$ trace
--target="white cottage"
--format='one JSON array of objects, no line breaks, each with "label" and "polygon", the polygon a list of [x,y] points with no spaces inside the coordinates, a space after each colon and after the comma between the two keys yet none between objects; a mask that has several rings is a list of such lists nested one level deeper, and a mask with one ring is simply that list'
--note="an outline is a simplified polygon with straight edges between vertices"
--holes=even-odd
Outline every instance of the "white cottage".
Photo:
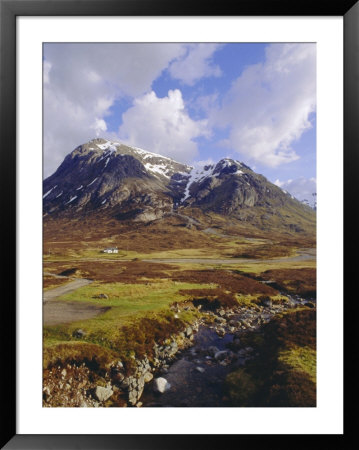
[{"label": "white cottage", "polygon": [[110,248],[106,248],[102,251],[105,253],[118,253],[118,248],[116,247],[108,247]]}]

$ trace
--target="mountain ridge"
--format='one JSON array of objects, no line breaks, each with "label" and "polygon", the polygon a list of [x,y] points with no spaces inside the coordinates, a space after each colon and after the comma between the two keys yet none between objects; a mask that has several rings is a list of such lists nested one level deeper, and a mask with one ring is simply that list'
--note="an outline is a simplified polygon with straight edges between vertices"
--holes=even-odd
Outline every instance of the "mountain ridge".
[{"label": "mountain ridge", "polygon": [[43,187],[43,204],[44,216],[76,216],[89,214],[95,212],[110,216],[120,220],[129,220],[146,223],[163,217],[179,210],[184,211],[195,208],[204,214],[217,214],[231,220],[252,222],[256,226],[267,228],[278,225],[296,232],[304,231],[303,222],[313,222],[313,212],[310,208],[294,198],[243,163],[229,158],[224,158],[215,163],[206,165],[201,168],[187,165],[157,154],[117,142],[97,138],[75,148],[67,155],[54,174],[44,180]]}]

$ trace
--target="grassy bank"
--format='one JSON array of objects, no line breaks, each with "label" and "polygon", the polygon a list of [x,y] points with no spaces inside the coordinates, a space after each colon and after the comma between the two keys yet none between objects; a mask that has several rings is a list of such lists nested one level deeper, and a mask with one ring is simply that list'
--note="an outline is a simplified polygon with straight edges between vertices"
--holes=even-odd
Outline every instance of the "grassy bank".
[{"label": "grassy bank", "polygon": [[[91,319],[65,324],[44,327],[44,367],[73,360],[78,362],[96,360],[101,366],[116,358],[128,361],[135,356],[140,357],[147,353],[149,357],[154,341],[160,342],[183,329],[197,317],[198,313],[194,311],[182,311],[176,315],[169,308],[172,303],[188,299],[180,291],[191,290],[211,289],[211,285],[201,285],[194,283],[183,283],[163,280],[159,282],[143,284],[133,284],[111,283],[107,284],[93,283],[61,297],[58,301],[65,302],[80,302],[110,308],[106,312]],[[80,328],[82,336],[76,338],[76,332]]]},{"label": "grassy bank", "polygon": [[233,406],[280,407],[316,407],[316,310],[298,310],[280,316],[264,326],[260,333],[250,333],[242,338],[243,344],[253,347],[258,356],[248,362],[245,368],[241,368],[228,375],[226,381],[226,388]]}]

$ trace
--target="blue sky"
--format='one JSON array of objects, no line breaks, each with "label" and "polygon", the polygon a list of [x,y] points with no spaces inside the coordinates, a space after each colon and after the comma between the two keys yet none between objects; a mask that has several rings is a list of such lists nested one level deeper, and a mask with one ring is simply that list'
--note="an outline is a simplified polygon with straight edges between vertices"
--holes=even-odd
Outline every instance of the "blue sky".
[{"label": "blue sky", "polygon": [[44,176],[48,176],[56,169],[66,155],[78,145],[96,137],[102,137],[127,143],[192,165],[227,157],[242,161],[300,199],[307,198],[315,191],[316,161],[316,44],[273,44],[267,43],[193,44],[44,44]]}]

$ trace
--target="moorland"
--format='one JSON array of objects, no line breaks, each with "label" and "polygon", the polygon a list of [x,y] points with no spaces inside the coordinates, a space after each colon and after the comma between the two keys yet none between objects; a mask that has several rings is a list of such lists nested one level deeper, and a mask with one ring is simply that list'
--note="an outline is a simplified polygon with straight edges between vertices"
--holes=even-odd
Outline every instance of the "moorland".
[{"label": "moorland", "polygon": [[[44,221],[44,351],[44,406],[206,406],[206,395],[210,406],[316,406],[316,360],[315,325],[316,269],[314,232],[303,233],[263,230],[213,214],[199,217],[197,212],[188,210],[148,223],[139,223],[89,215],[85,218],[49,218]],[[102,249],[113,246],[118,247],[118,253],[106,254]],[[203,333],[210,331],[210,338],[204,343],[199,343]],[[187,220],[185,215],[195,218],[197,224]],[[194,387],[197,393],[194,397],[188,394]],[[81,287],[75,282],[80,280],[87,280]]]}]

